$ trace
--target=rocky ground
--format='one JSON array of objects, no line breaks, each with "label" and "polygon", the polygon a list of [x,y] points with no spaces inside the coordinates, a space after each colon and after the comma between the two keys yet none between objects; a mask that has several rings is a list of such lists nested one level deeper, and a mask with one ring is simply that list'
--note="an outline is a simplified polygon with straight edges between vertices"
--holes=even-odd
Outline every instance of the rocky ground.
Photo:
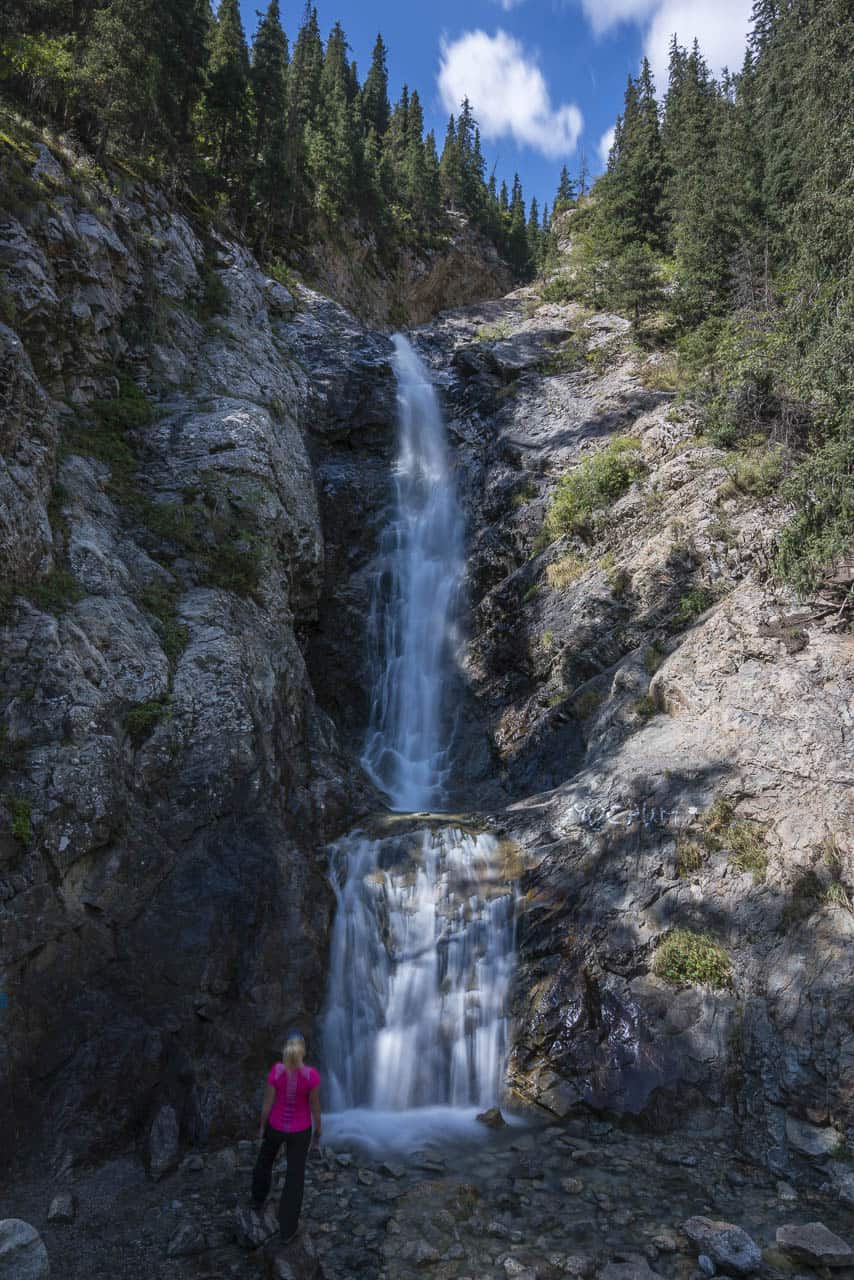
[{"label": "rocky ground", "polygon": [[[761,1280],[826,1279],[828,1265],[840,1280],[854,1276],[850,1212],[816,1183],[798,1189],[733,1153],[729,1145],[685,1135],[651,1139],[625,1133],[602,1121],[577,1121],[545,1127],[512,1127],[486,1132],[480,1141],[384,1159],[342,1149],[327,1149],[309,1167],[301,1241],[285,1250],[276,1246],[273,1195],[265,1222],[246,1210],[254,1143],[187,1155],[180,1169],[153,1184],[135,1161],[120,1160],[46,1184],[22,1185],[0,1199],[0,1213],[23,1218],[39,1231],[51,1262],[51,1274],[69,1280],[94,1280],[119,1275],[125,1280],[206,1280],[267,1274],[333,1280],[413,1280],[421,1275],[439,1280],[554,1280],[566,1276],[581,1280],[696,1280],[703,1276],[757,1275]],[[838,1237],[835,1243],[805,1225],[818,1222]],[[0,1277],[17,1274],[3,1270],[4,1226],[0,1223]],[[59,1195],[66,1197],[50,1221],[49,1208]]]}]

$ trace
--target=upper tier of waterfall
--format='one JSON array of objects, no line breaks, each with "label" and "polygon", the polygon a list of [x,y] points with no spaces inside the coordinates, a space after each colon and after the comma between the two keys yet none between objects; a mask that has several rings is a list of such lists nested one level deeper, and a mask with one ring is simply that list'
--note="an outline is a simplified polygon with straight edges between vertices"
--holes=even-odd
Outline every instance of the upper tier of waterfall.
[{"label": "upper tier of waterfall", "polygon": [[388,796],[393,809],[404,812],[435,810],[443,804],[449,761],[449,689],[463,568],[463,524],[450,466],[444,426],[436,393],[424,366],[406,338],[394,336],[399,422],[398,450],[394,473],[394,508],[383,534],[374,568],[368,629],[372,675],[372,706],[362,765]]}]

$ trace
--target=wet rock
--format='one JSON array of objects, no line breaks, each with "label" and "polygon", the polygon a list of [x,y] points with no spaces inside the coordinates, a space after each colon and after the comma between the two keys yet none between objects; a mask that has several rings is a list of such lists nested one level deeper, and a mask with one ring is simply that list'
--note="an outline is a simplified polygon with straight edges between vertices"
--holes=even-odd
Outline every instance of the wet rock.
[{"label": "wet rock", "polygon": [[46,1280],[50,1273],[50,1267],[47,1250],[38,1232],[28,1223],[19,1219],[0,1219],[0,1280]]},{"label": "wet rock", "polygon": [[170,1240],[166,1251],[168,1257],[180,1257],[193,1255],[205,1251],[208,1247],[204,1231],[198,1223],[188,1219],[179,1225]]},{"label": "wet rock", "polygon": [[760,1266],[762,1255],[759,1247],[744,1230],[736,1225],[723,1221],[716,1221],[700,1216],[688,1219],[682,1226],[684,1234],[723,1269],[734,1271],[740,1275],[749,1274]]},{"label": "wet rock", "polygon": [[714,1261],[707,1254],[700,1254],[697,1261],[700,1272],[707,1277],[711,1277],[715,1275],[716,1269]]},{"label": "wet rock", "polygon": [[506,1122],[499,1108],[494,1107],[476,1115],[476,1120],[489,1128],[500,1128],[505,1126]]},{"label": "wet rock", "polygon": [[159,1107],[152,1124],[149,1136],[149,1174],[156,1181],[177,1165],[179,1150],[179,1129],[177,1116],[174,1107],[167,1105]]},{"label": "wet rock", "polygon": [[48,1211],[48,1222],[55,1223],[69,1223],[75,1220],[77,1209],[77,1199],[72,1193],[61,1193],[53,1198]]},{"label": "wet rock", "polygon": [[817,1267],[844,1267],[854,1265],[854,1249],[820,1222],[805,1224],[785,1224],[777,1228],[776,1241],[778,1248],[795,1259]]}]

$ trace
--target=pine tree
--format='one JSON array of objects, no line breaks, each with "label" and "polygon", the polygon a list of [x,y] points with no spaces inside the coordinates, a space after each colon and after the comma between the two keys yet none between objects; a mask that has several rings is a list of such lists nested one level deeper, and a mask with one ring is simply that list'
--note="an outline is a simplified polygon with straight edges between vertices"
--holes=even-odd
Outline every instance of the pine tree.
[{"label": "pine tree", "polygon": [[443,202],[454,208],[461,208],[464,185],[464,179],[455,120],[453,113],[449,118],[440,164],[441,193]]},{"label": "pine tree", "polygon": [[366,125],[374,130],[377,139],[382,140],[388,128],[391,114],[388,93],[387,51],[382,37],[379,33],[376,39],[370,68],[362,92],[362,110]]},{"label": "pine tree", "polygon": [[258,27],[253,41],[250,80],[254,100],[255,130],[254,148],[256,159],[268,148],[274,135],[282,131],[285,114],[288,55],[287,39],[281,24],[278,0],[270,0],[268,9]]},{"label": "pine tree", "polygon": [[570,176],[565,163],[562,167],[557,191],[553,205],[553,211],[556,215],[575,204],[577,196],[575,183]]},{"label": "pine tree", "polygon": [[215,174],[227,181],[233,181],[245,168],[248,156],[249,92],[249,56],[237,0],[221,0],[211,37],[208,82],[203,104],[204,128],[212,147]]}]

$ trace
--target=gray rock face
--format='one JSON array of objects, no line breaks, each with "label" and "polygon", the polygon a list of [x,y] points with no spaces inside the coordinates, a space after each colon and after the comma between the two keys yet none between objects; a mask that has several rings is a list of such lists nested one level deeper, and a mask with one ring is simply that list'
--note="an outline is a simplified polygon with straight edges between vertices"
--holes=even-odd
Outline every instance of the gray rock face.
[{"label": "gray rock face", "polygon": [[[734,1135],[781,1174],[804,1160],[827,1166],[838,1134],[854,1122],[850,1033],[854,984],[854,917],[843,906],[854,885],[854,837],[847,797],[851,786],[852,654],[850,639],[830,617],[817,618],[769,579],[768,564],[786,511],[774,496],[759,504],[730,484],[731,457],[695,439],[695,419],[648,386],[618,316],[582,316],[574,306],[540,305],[531,288],[500,301],[444,315],[415,336],[444,391],[471,536],[468,579],[473,617],[464,661],[457,803],[470,808],[477,796],[505,835],[520,842],[528,868],[519,925],[518,1036],[509,1067],[510,1088],[562,1117],[589,1105],[666,1128],[676,1123]],[[533,546],[558,479],[620,434],[635,438],[644,470],[619,500],[577,533],[538,550]],[[656,947],[675,928],[713,936],[731,959],[730,984],[674,983],[655,974]],[[722,838],[705,831],[715,804],[733,806]],[[733,845],[753,837],[760,863],[752,872]]]},{"label": "gray rock face", "polygon": [[47,1280],[50,1274],[50,1266],[46,1248],[38,1232],[30,1224],[18,1219],[5,1219],[0,1222],[0,1279],[5,1280]]},{"label": "gray rock face", "polygon": [[761,1249],[743,1229],[733,1224],[697,1216],[682,1223],[682,1231],[702,1253],[707,1255],[725,1271],[745,1275],[759,1269],[762,1259]]},{"label": "gray rock face", "polygon": [[[29,221],[0,224],[0,262],[15,305],[15,331],[0,326],[0,571],[18,590],[1,617],[4,659],[0,676],[0,958],[13,998],[3,1017],[10,1081],[0,1104],[0,1123],[37,1098],[52,1143],[66,1126],[72,1159],[145,1138],[139,1120],[170,1109],[189,1142],[231,1129],[249,1102],[259,1061],[273,1060],[283,1026],[295,1019],[310,1028],[320,1001],[331,896],[318,850],[362,809],[375,804],[316,697],[306,661],[324,587],[324,542],[315,476],[337,448],[335,431],[389,433],[379,387],[389,382],[387,339],[369,334],[341,308],[306,290],[299,301],[266,276],[243,247],[220,241],[206,250],[191,223],[142,183],[120,198],[99,193],[97,214],[81,206],[75,182],[55,155],[50,199],[35,203]],[[224,285],[221,314],[202,318],[201,299],[210,274]]]},{"label": "gray rock face", "polygon": [[779,1227],[776,1232],[776,1240],[778,1248],[795,1259],[816,1267],[848,1267],[854,1264],[854,1249],[820,1222],[804,1224],[786,1224]]}]

